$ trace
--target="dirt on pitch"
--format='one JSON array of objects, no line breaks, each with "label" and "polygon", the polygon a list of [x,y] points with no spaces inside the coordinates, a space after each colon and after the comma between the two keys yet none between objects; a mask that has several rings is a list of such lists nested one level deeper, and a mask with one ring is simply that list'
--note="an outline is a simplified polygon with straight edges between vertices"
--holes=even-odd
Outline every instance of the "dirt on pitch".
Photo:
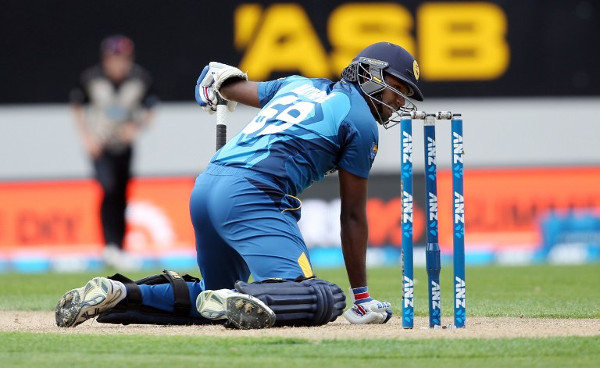
[{"label": "dirt on pitch", "polygon": [[[0,331],[8,331],[42,333],[87,334],[109,335],[114,334],[171,335],[226,337],[279,337],[315,340],[332,339],[412,339],[435,338],[501,338],[524,337],[575,336],[589,336],[600,335],[600,319],[563,319],[496,317],[472,317],[467,320],[467,328],[463,329],[444,328],[440,329],[428,329],[426,318],[415,318],[415,326],[413,330],[403,329],[399,318],[394,318],[384,325],[351,325],[342,317],[324,326],[316,327],[286,327],[244,331],[227,329],[220,325],[198,326],[186,326],[116,325],[99,323],[94,320],[87,321],[74,328],[59,328],[55,324],[53,311],[0,311]],[[443,324],[450,324],[452,318],[448,318]]]}]

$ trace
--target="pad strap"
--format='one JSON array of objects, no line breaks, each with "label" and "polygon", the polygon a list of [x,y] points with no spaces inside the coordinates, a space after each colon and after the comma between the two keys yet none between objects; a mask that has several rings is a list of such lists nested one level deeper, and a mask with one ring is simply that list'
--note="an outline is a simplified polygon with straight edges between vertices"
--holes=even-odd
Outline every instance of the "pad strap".
[{"label": "pad strap", "polygon": [[175,315],[180,316],[188,316],[191,304],[189,295],[189,291],[186,283],[180,275],[173,271],[164,270],[162,275],[167,278],[172,287],[174,295],[174,311]]},{"label": "pad strap", "polygon": [[188,316],[192,305],[189,294],[189,290],[185,281],[194,282],[199,282],[199,279],[187,274],[182,276],[173,271],[163,269],[163,273],[146,277],[136,281],[134,281],[119,273],[109,277],[109,279],[122,282],[125,286],[128,294],[123,303],[138,305],[142,305],[142,297],[139,285],[154,285],[167,283],[171,284],[174,296],[174,314],[177,316]]}]

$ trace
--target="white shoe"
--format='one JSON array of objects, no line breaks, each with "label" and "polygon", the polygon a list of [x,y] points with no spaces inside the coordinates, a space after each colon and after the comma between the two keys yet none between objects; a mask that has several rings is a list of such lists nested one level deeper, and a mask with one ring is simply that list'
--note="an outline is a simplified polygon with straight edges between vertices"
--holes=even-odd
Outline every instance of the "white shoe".
[{"label": "white shoe", "polygon": [[201,292],[196,299],[196,308],[202,317],[213,320],[221,320],[227,318],[227,297],[235,293],[234,291],[227,289],[221,289],[219,290],[209,290]]},{"label": "white shoe", "polygon": [[275,322],[276,317],[274,312],[265,304],[260,300],[252,296],[227,289],[221,289],[219,290],[208,290],[200,293],[196,301],[196,308],[202,317],[213,320],[218,320],[227,319],[229,324],[233,327],[240,329],[258,329],[271,327]]},{"label": "white shoe", "polygon": [[104,248],[102,252],[102,257],[104,261],[104,263],[108,266],[114,267],[114,266],[119,260],[121,255],[121,251],[116,245],[112,244],[107,244]]},{"label": "white shoe", "polygon": [[56,306],[55,315],[56,322],[59,327],[74,327],[89,319],[94,317],[103,312],[112,308],[118,303],[126,297],[126,287],[120,282],[111,280],[104,277],[96,277],[88,282],[85,286],[71,290],[63,295]]},{"label": "white shoe", "polygon": [[141,259],[138,258],[112,244],[108,244],[104,249],[102,255],[106,266],[112,267],[120,271],[137,271],[141,269],[142,264]]}]

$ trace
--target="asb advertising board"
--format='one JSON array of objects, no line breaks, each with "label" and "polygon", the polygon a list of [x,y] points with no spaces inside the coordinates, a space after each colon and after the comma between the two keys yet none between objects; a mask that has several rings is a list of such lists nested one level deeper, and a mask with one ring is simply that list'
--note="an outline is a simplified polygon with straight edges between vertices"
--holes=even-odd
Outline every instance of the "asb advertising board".
[{"label": "asb advertising board", "polygon": [[599,13],[592,2],[551,0],[509,1],[421,1],[411,0],[394,2],[366,1],[238,1],[226,0],[210,3],[190,0],[173,2],[145,0],[141,11],[139,0],[84,2],[73,0],[40,2],[33,8],[26,2],[8,2],[0,16],[0,48],[8,51],[0,54],[0,80],[0,103],[31,103],[64,102],[83,69],[99,61],[98,47],[102,38],[115,33],[127,34],[135,41],[137,60],[155,76],[156,93],[163,101],[190,101],[192,84],[209,61],[218,61],[238,66],[256,81],[297,73],[310,77],[339,78],[340,72],[362,48],[374,42],[389,41],[402,45],[416,57],[421,66],[421,88],[427,97],[531,96],[600,95],[600,50],[593,46],[600,31]]}]

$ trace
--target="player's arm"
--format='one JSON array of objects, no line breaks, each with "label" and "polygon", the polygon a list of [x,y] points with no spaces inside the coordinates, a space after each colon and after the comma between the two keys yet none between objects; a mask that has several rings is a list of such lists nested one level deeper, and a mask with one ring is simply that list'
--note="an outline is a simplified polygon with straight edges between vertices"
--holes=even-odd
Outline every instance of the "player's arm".
[{"label": "player's arm", "polygon": [[367,285],[366,268],[366,254],[368,235],[368,228],[366,212],[367,188],[367,179],[359,177],[344,170],[340,169],[339,176],[341,207],[340,224],[341,222],[341,240],[345,263],[349,281],[352,288],[355,288]]},{"label": "player's arm", "polygon": [[258,93],[258,82],[241,79],[231,79],[224,82],[219,91],[222,96],[227,100],[234,101],[250,106],[260,108]]},{"label": "player's arm", "polygon": [[147,129],[151,125],[155,115],[154,108],[159,102],[158,97],[153,92],[153,87],[150,79],[141,79],[149,86],[146,91],[142,99],[140,114],[134,119],[120,125],[119,130],[120,137],[123,142],[132,143],[136,140],[143,130]]},{"label": "player's arm", "polygon": [[144,78],[144,82],[148,85],[141,103],[142,110],[138,125],[142,128],[147,128],[152,122],[155,116],[154,109],[159,103],[159,99],[155,93],[154,84],[151,78],[149,76]]},{"label": "player's arm", "polygon": [[86,122],[85,113],[82,105],[75,103],[71,105],[76,126],[80,136],[83,144],[85,148],[88,152],[93,158],[99,157],[102,151],[102,146],[98,140],[93,136],[88,127]]},{"label": "player's arm", "polygon": [[344,312],[344,317],[353,324],[378,324],[387,322],[392,317],[391,303],[380,301],[370,296],[367,283],[366,266],[366,258],[368,237],[367,202],[368,175],[377,150],[377,127],[367,124],[354,123],[350,121],[341,123],[338,133],[343,150],[337,163],[339,174],[341,206],[341,232],[342,248],[349,281],[352,306]]},{"label": "player's arm", "polygon": [[77,129],[81,136],[83,137],[89,133],[86,125],[85,114],[84,110],[82,105],[76,103],[72,103],[74,104],[71,104],[71,108]]},{"label": "player's arm", "polygon": [[88,98],[83,87],[75,87],[70,93],[69,99],[71,103],[70,104],[76,127],[81,138],[83,144],[85,148],[92,157],[98,157],[102,151],[102,145],[94,136],[89,129],[87,124],[86,117],[83,105],[87,100]]},{"label": "player's arm", "polygon": [[379,301],[370,297],[367,285],[366,266],[366,255],[368,235],[368,225],[366,212],[367,190],[367,179],[355,175],[340,168],[339,173],[341,205],[341,236],[344,258],[349,281],[351,286],[350,290],[353,306],[344,313],[345,319],[354,324],[378,324],[387,322],[392,314],[390,303]]}]

